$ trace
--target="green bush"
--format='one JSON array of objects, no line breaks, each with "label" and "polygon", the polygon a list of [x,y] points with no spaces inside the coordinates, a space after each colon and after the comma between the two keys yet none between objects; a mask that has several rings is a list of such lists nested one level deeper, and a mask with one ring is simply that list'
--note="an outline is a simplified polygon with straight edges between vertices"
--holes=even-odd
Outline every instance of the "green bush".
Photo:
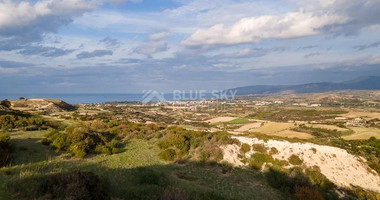
[{"label": "green bush", "polygon": [[51,146],[55,147],[57,151],[64,150],[78,158],[82,158],[89,154],[111,154],[120,152],[120,142],[116,136],[107,132],[106,127],[101,123],[96,121],[93,123],[86,123],[70,126],[63,132],[59,132],[53,129],[50,133],[46,135],[47,139],[44,143],[50,143]]},{"label": "green bush", "polygon": [[276,154],[279,152],[275,147],[274,147],[273,146],[270,150],[270,154],[273,154],[271,155]]},{"label": "green bush", "polygon": [[251,150],[251,146],[249,144],[243,143],[241,146],[240,151],[244,154],[250,151]]},{"label": "green bush", "polygon": [[44,130],[48,129],[48,127],[55,128],[59,127],[60,126],[59,122],[53,121],[46,121],[42,118],[37,116],[32,116],[29,114],[17,111],[9,111],[4,113],[6,114],[0,115],[0,129],[7,130],[11,130],[17,128],[22,129],[27,131]]},{"label": "green bush", "polygon": [[302,173],[298,172],[296,172],[290,175],[288,175],[282,172],[271,168],[265,175],[268,184],[277,189],[293,194],[295,193],[297,187],[310,187],[311,185],[309,181]]},{"label": "green bush", "polygon": [[[223,153],[221,149],[220,150],[220,145],[231,144],[236,141],[229,137],[228,133],[224,132],[212,132],[214,133],[207,132],[187,130],[181,127],[172,126],[165,128],[162,132],[163,136],[157,144],[159,148],[163,150],[168,149],[172,149],[176,151],[176,158],[181,159],[190,157],[190,153],[191,155],[199,160],[204,161],[210,160],[215,161],[219,161],[223,159]],[[168,154],[169,153],[162,151],[162,156],[166,158],[171,158],[164,154]]]},{"label": "green bush", "polygon": [[95,149],[95,151],[94,149],[95,153],[100,154],[105,154],[110,155],[111,153],[110,149],[109,149],[104,145],[98,144]]},{"label": "green bush", "polygon": [[223,152],[219,147],[218,145],[209,141],[205,141],[203,145],[200,148],[199,146],[198,152],[200,152],[200,154],[198,158],[201,161],[209,161],[207,160],[214,161],[221,161],[223,158]]},{"label": "green bush", "polygon": [[293,155],[290,156],[289,159],[288,158],[290,164],[295,165],[302,165],[303,161],[303,160],[298,157],[298,156],[293,154]]},{"label": "green bush", "polygon": [[10,138],[9,134],[4,133],[0,133],[0,167],[6,166],[10,162],[11,158],[11,149],[9,143]]},{"label": "green bush", "polygon": [[40,185],[38,193],[41,199],[60,199],[83,200],[105,200],[110,199],[107,191],[106,186],[100,178],[96,175],[91,172],[85,172],[75,171],[77,172],[72,172],[53,174],[43,179],[42,183]]},{"label": "green bush", "polygon": [[252,146],[252,150],[260,153],[265,153],[263,154],[267,153],[267,149],[264,144],[253,144]]},{"label": "green bush", "polygon": [[159,156],[162,160],[169,161],[173,161],[176,155],[176,151],[172,149],[166,149],[162,151],[159,155]]},{"label": "green bush", "polygon": [[258,169],[257,170],[261,169],[263,164],[266,163],[273,163],[274,161],[273,157],[271,155],[260,153],[256,153],[252,155],[251,154],[251,159],[249,161],[248,166],[254,169]]},{"label": "green bush", "polygon": [[9,100],[5,99],[5,100],[0,101],[0,105],[4,106],[5,107],[10,108],[11,106],[11,102]]}]

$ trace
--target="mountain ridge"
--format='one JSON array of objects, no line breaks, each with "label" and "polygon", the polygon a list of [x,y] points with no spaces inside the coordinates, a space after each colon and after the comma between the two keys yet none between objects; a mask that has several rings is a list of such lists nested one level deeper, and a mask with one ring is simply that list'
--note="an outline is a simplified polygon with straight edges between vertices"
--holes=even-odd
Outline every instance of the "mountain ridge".
[{"label": "mountain ridge", "polygon": [[364,76],[359,78],[347,81],[339,82],[324,82],[310,83],[294,85],[256,85],[240,87],[229,89],[226,91],[236,91],[236,95],[260,95],[267,94],[290,93],[306,93],[325,92],[341,90],[380,90],[380,76]]}]

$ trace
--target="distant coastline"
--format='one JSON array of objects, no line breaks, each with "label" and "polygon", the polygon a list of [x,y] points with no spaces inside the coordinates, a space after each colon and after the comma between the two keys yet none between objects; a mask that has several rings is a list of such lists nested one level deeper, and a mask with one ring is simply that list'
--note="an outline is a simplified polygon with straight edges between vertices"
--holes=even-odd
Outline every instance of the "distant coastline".
[{"label": "distant coastline", "polygon": [[[16,100],[22,97],[29,99],[39,98],[46,99],[59,99],[71,104],[101,103],[112,102],[143,102],[144,93],[137,94],[139,93],[127,93],[123,94],[119,93],[110,93],[88,94],[80,94],[76,93],[70,94],[71,93],[61,94],[46,94],[48,93],[40,94],[37,93],[33,94],[26,94],[16,93],[10,94],[0,93],[0,100],[3,99]],[[167,93],[163,95],[167,101],[173,101],[173,94]],[[209,99],[213,98],[212,94],[207,93],[202,99]],[[152,100],[155,101],[155,99]]]}]

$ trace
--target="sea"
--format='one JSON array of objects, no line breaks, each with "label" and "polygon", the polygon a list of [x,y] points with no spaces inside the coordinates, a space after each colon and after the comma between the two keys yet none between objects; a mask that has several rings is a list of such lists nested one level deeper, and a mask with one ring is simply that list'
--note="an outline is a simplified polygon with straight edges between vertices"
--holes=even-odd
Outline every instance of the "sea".
[{"label": "sea", "polygon": [[[69,93],[63,94],[4,94],[0,93],[0,100],[6,99],[11,100],[16,100],[22,97],[26,99],[36,99],[34,98],[43,99],[59,99],[71,104],[105,103],[110,102],[142,102],[150,96],[142,93],[138,94],[125,93],[127,94],[112,94],[108,93],[90,94],[67,94]],[[153,98],[148,100],[153,102],[158,101],[173,101],[182,100],[184,101],[189,100],[212,99],[216,99],[217,97],[215,94],[205,93],[201,95],[186,93],[180,95],[171,93],[166,93],[161,96],[164,98],[156,98],[153,94]]]}]

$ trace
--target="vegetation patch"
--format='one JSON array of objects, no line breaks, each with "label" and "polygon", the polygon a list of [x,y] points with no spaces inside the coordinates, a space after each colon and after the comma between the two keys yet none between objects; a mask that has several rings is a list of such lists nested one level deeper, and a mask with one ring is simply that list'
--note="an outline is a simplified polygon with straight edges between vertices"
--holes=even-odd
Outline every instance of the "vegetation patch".
[{"label": "vegetation patch", "polygon": [[271,186],[280,190],[286,193],[293,195],[298,199],[302,200],[315,199],[338,199],[338,196],[335,191],[336,186],[332,184],[331,187],[323,187],[317,183],[311,182],[309,177],[296,168],[291,169],[290,171],[286,173],[272,168],[267,172],[266,172],[265,176],[268,182]]},{"label": "vegetation patch", "polygon": [[353,133],[355,133],[351,130],[342,131],[338,131],[337,129],[329,129],[325,128],[311,127],[304,125],[299,125],[301,126],[291,129],[295,131],[296,131],[309,133],[317,137],[339,137],[352,134]]},{"label": "vegetation patch", "polygon": [[267,152],[267,146],[266,148],[264,144],[252,144],[252,150],[260,153],[266,154]]},{"label": "vegetation patch", "polygon": [[9,164],[11,160],[11,148],[9,144],[10,137],[9,134],[3,133],[0,132],[0,167],[1,167],[5,166]]},{"label": "vegetation patch", "polygon": [[250,123],[249,119],[245,118],[239,118],[226,122],[228,124],[243,124]]},{"label": "vegetation patch", "polygon": [[4,131],[11,131],[14,129],[21,129],[27,131],[43,130],[47,130],[48,128],[52,128],[56,129],[59,128],[60,124],[54,121],[52,121],[46,120],[41,117],[37,116],[32,116],[31,114],[18,111],[5,111],[7,112],[2,111],[3,113],[0,112],[0,129]]},{"label": "vegetation patch", "polygon": [[306,121],[321,120],[328,119],[332,119],[336,117],[341,114],[347,113],[348,112],[344,110],[332,109],[327,110],[317,109],[308,109],[304,108],[306,109],[282,109],[270,110],[261,112],[256,115],[256,118],[261,119],[269,120],[273,121],[286,122],[290,120]]},{"label": "vegetation patch", "polygon": [[18,199],[60,199],[83,200],[105,200],[110,199],[108,192],[107,186],[98,176],[91,172],[74,171],[72,172],[57,173],[45,176],[33,176],[18,180],[8,183],[7,187],[11,193],[16,194]]},{"label": "vegetation patch", "polygon": [[43,142],[49,144],[57,149],[57,151],[64,150],[78,158],[84,158],[88,154],[114,154],[119,152],[121,144],[117,136],[107,131],[105,124],[99,121],[95,121],[90,123],[84,123],[73,125],[68,127],[65,131],[61,132],[53,130],[48,134],[46,140]]},{"label": "vegetation patch", "polygon": [[244,154],[250,151],[251,150],[251,146],[249,144],[243,143],[241,146],[240,151]]},{"label": "vegetation patch", "polygon": [[[219,161],[223,159],[223,153],[220,147],[222,145],[233,144],[236,140],[230,138],[226,132],[205,132],[199,131],[187,130],[181,127],[176,127],[167,127],[163,132],[164,136],[160,140],[158,143],[158,147],[163,150],[162,151],[159,156],[168,155],[170,151],[170,155],[172,155],[174,150],[176,155],[174,159],[184,159],[189,158],[192,154],[197,160],[206,161],[211,160],[215,161]],[[167,156],[162,157],[162,159],[167,158],[172,158]]]},{"label": "vegetation patch", "polygon": [[299,158],[299,156],[293,154],[293,155],[290,156],[289,159],[288,158],[290,164],[295,165],[302,165],[303,161],[303,160]]}]

